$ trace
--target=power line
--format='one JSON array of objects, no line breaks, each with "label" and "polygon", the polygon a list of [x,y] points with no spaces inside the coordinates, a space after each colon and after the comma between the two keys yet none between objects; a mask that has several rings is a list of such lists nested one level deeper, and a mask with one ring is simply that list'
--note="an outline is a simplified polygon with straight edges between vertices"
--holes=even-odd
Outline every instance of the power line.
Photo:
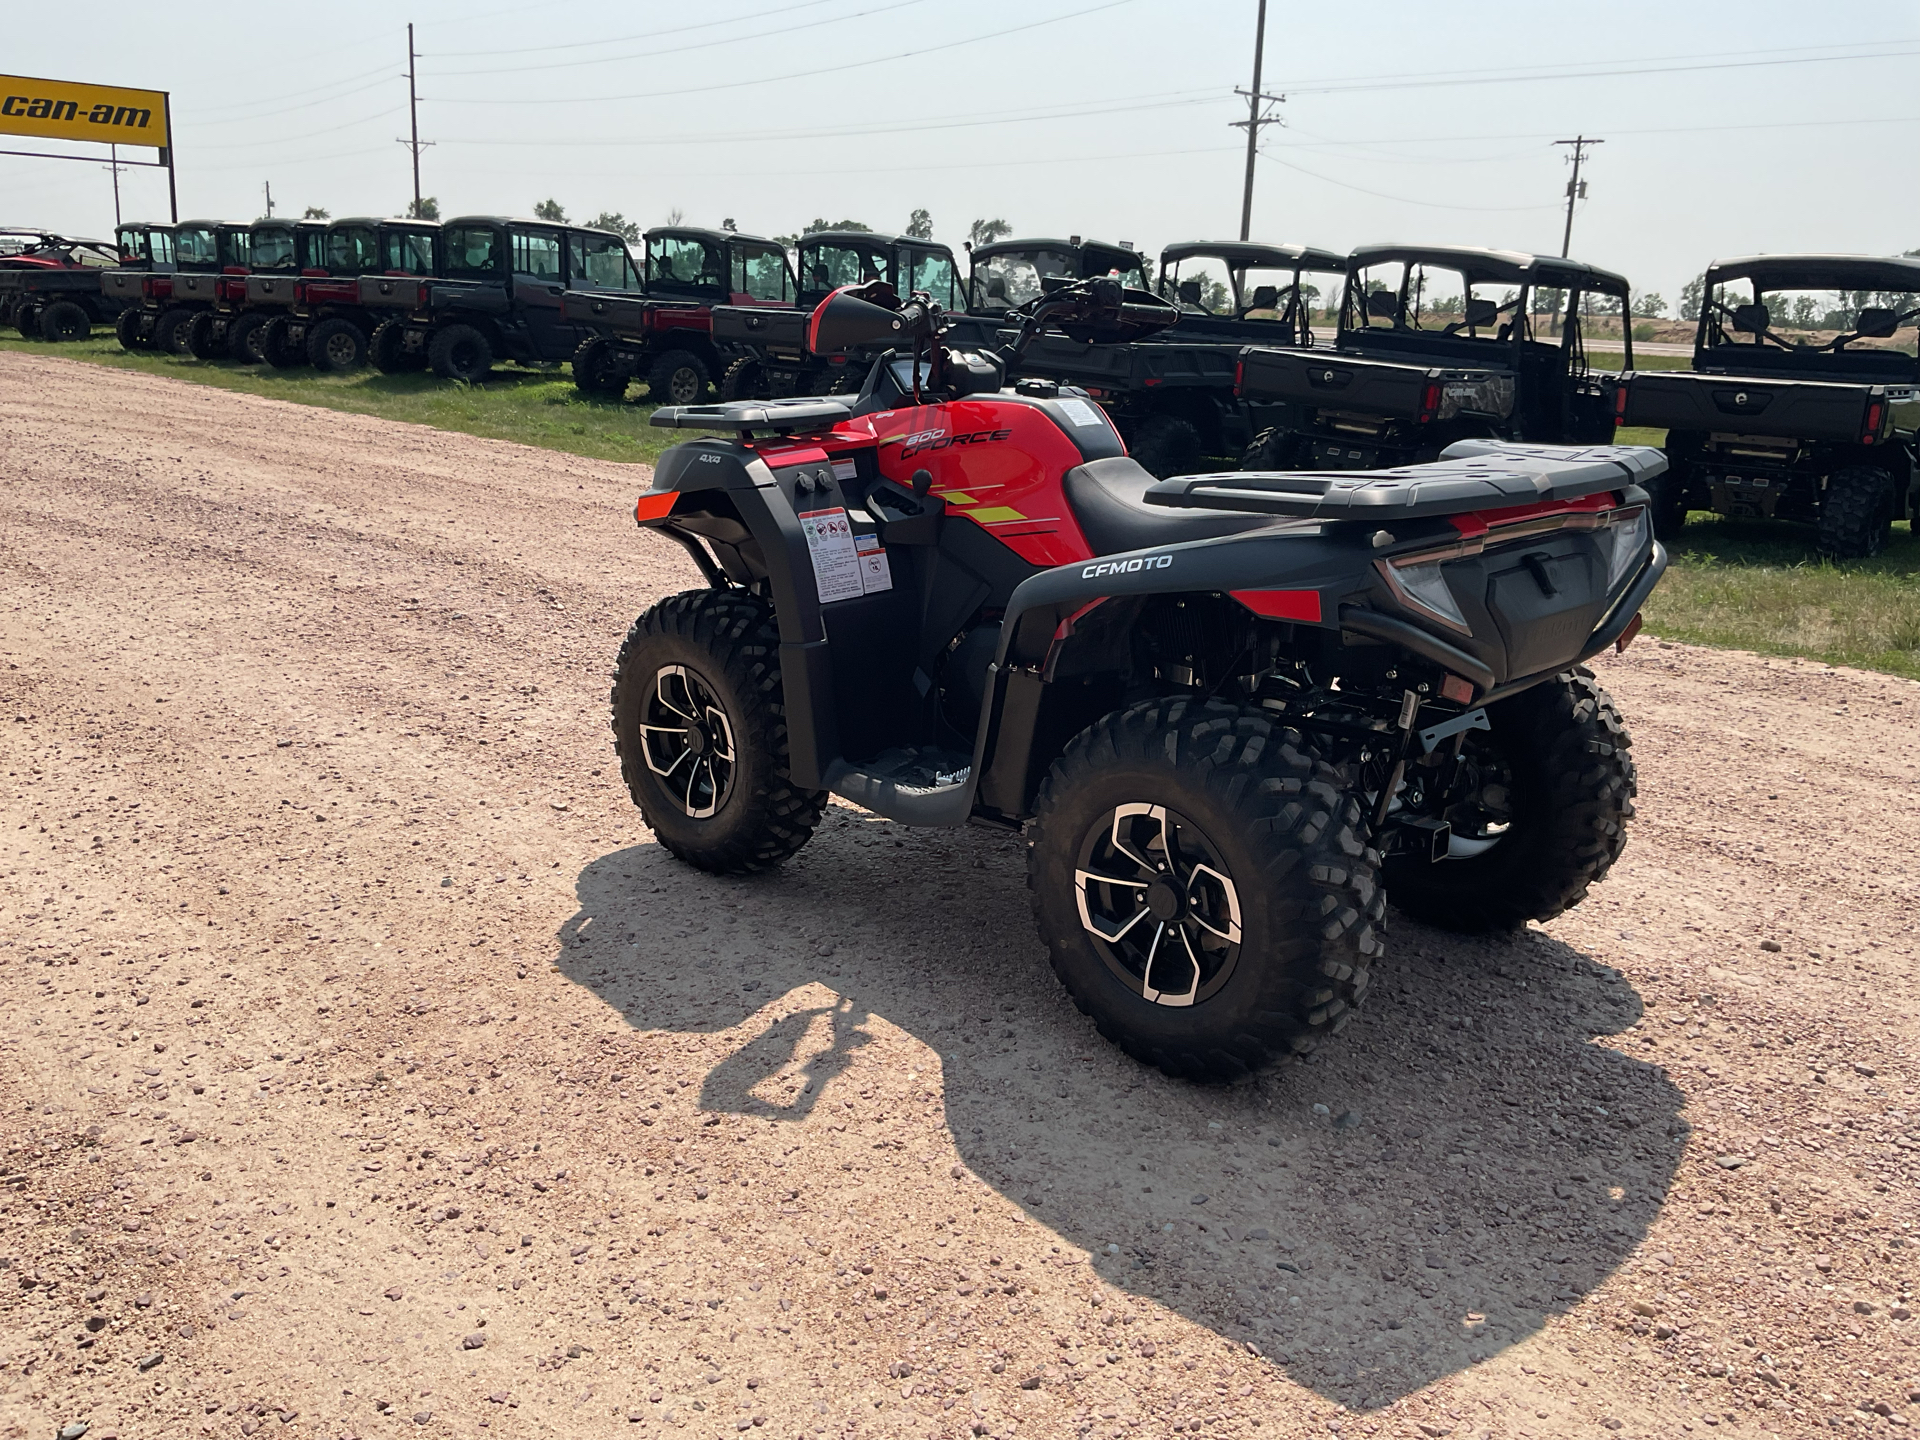
[{"label": "power line", "polygon": [[[822,4],[839,3],[839,0],[801,0],[801,3],[781,5],[720,20],[662,30],[658,29],[630,35],[547,45],[481,50],[431,52],[431,58],[461,58],[535,54],[590,47],[607,44],[623,44],[641,40],[651,40],[739,23],[771,16],[788,16],[796,11],[816,8]],[[468,22],[479,17],[462,17]]]},{"label": "power line", "polygon": [[1263,149],[1261,154],[1273,162],[1312,178],[1337,187],[1398,203],[1430,208],[1485,213],[1516,213],[1558,208],[1553,205],[1494,206],[1459,205],[1443,202],[1434,202],[1389,194],[1323,175],[1277,156]]}]

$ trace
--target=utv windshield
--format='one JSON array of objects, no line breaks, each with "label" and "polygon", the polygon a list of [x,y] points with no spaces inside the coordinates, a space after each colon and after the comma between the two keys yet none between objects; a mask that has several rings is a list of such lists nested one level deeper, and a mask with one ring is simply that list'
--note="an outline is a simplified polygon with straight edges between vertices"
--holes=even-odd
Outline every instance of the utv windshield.
[{"label": "utv windshield", "polygon": [[1917,359],[1920,347],[1920,290],[1871,291],[1867,290],[1757,289],[1753,279],[1742,277],[1714,285],[1705,294],[1702,342],[1707,347],[1735,346],[1760,348],[1805,357],[1867,352]]},{"label": "utv windshield", "polygon": [[833,242],[807,246],[802,252],[805,285],[809,291],[821,292],[878,279],[897,285],[891,256],[884,247],[848,242]]},{"label": "utv windshield", "polygon": [[123,227],[116,231],[116,235],[122,266],[152,261],[154,257],[150,244],[150,231],[135,227]]},{"label": "utv windshield", "polygon": [[1362,268],[1350,277],[1343,315],[1344,329],[1372,334],[1427,335],[1504,344],[1516,338],[1530,339],[1533,335],[1524,309],[1525,287],[1506,283],[1468,282],[1462,271],[1428,264],[1393,261]]},{"label": "utv windshield", "polygon": [[580,289],[635,291],[640,288],[638,275],[623,241],[616,235],[569,232],[568,239],[571,287]]},{"label": "utv windshield", "polygon": [[733,293],[742,293],[755,300],[781,302],[793,299],[792,280],[784,246],[738,241],[734,245]]},{"label": "utv windshield", "polygon": [[926,291],[934,303],[948,310],[962,309],[963,299],[961,282],[957,266],[950,255],[938,252],[908,251],[911,273],[907,287],[911,292]]},{"label": "utv windshield", "polygon": [[183,266],[204,266],[210,268],[218,268],[220,261],[216,233],[212,228],[182,227],[175,234],[178,263]]},{"label": "utv windshield", "polygon": [[450,228],[446,233],[446,270],[450,278],[486,281],[499,279],[504,267],[500,233],[491,227],[477,226],[463,226]]},{"label": "utv windshield", "polygon": [[728,257],[722,246],[697,238],[667,235],[647,239],[647,284],[649,289],[670,295],[700,296],[728,288]]},{"label": "utv windshield", "polygon": [[376,233],[371,226],[348,226],[331,229],[326,236],[325,267],[335,275],[354,275],[377,270],[379,257]]},{"label": "utv windshield", "polygon": [[434,266],[434,237],[433,233],[399,230],[387,230],[383,237],[380,270],[414,275],[432,275]]},{"label": "utv windshield", "polygon": [[1042,280],[1047,277],[1077,278],[1076,256],[1066,251],[1037,250],[994,253],[977,264],[972,275],[971,309],[992,313],[1010,310],[1042,294]]},{"label": "utv windshield", "polygon": [[256,271],[295,271],[298,267],[294,232],[290,228],[270,227],[253,231],[251,247],[251,266]]}]

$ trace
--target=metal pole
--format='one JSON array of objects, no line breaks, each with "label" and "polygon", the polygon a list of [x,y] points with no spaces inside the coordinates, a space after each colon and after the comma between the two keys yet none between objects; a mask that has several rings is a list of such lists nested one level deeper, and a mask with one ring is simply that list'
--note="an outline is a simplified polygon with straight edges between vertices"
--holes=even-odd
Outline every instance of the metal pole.
[{"label": "metal pole", "polygon": [[409,72],[409,102],[411,126],[411,137],[410,150],[412,161],[413,199],[413,215],[418,219],[421,206],[421,191],[419,165],[420,145],[418,138],[416,70],[417,54],[414,47],[414,25],[410,22],[408,26]]},{"label": "metal pole", "polygon": [[163,113],[165,117],[169,142],[164,154],[168,175],[170,211],[170,223],[178,224],[178,213],[174,137],[170,111],[170,92],[163,92]]},{"label": "metal pole", "polygon": [[273,214],[273,203],[271,195],[271,181],[264,181],[266,212],[266,217],[270,219]]},{"label": "metal pole", "polygon": [[1242,215],[1239,239],[1244,241],[1249,240],[1252,202],[1257,152],[1257,139],[1260,126],[1261,84],[1267,0],[1259,0],[1252,85],[1249,97],[1249,112]]},{"label": "metal pole", "polygon": [[116,231],[122,222],[122,212],[119,182],[118,184],[119,164],[117,157],[117,144],[110,143],[111,168],[113,180]]}]

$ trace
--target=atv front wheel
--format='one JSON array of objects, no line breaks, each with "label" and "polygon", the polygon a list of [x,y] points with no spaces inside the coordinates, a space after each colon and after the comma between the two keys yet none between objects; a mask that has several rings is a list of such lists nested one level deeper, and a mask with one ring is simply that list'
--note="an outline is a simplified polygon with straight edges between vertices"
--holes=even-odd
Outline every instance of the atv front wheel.
[{"label": "atv front wheel", "polygon": [[1285,1056],[1304,1053],[1344,1027],[1362,998],[1384,947],[1375,928],[1385,908],[1375,855],[1361,839],[1362,797],[1293,732],[1256,709],[1184,699],[1150,701],[1104,718],[1074,739],[1043,782],[1029,830],[1029,882],[1038,923],[1059,979],[1102,1034],[1138,1059],[1184,1079],[1230,1081]]},{"label": "atv front wheel", "polygon": [[624,780],[645,821],[669,852],[691,865],[721,874],[747,874],[780,864],[809,840],[825,807],[826,792],[796,787],[790,773],[777,624],[766,602],[740,593],[704,589],[671,596],[655,604],[633,624],[618,658],[611,698],[613,729]]},{"label": "atv front wheel", "polygon": [[57,301],[46,308],[37,318],[40,336],[50,342],[60,343],[84,340],[91,335],[91,322],[86,310],[75,301]]},{"label": "atv front wheel", "polygon": [[593,335],[582,341],[576,349],[570,363],[576,388],[582,393],[591,396],[616,400],[623,400],[630,377],[617,365],[609,341],[602,335]]},{"label": "atv front wheel", "polygon": [[662,355],[650,369],[647,380],[649,396],[656,404],[689,405],[698,403],[704,398],[709,381],[707,368],[696,355],[683,350],[674,350]]},{"label": "atv front wheel", "polygon": [[434,334],[428,348],[428,364],[439,378],[474,384],[484,380],[492,368],[493,354],[486,336],[474,326],[463,324],[450,324]]},{"label": "atv front wheel", "polygon": [[1156,477],[1164,479],[1197,472],[1205,464],[1200,433],[1192,423],[1180,417],[1163,414],[1150,416],[1140,422],[1128,447],[1129,455]]},{"label": "atv front wheel", "polygon": [[347,373],[357,370],[367,362],[367,339],[359,327],[345,319],[336,317],[324,320],[309,333],[306,346],[308,360],[315,370],[324,373]]},{"label": "atv front wheel", "polygon": [[1603,879],[1623,850],[1637,784],[1629,737],[1611,697],[1583,666],[1488,707],[1490,729],[1469,731],[1462,753],[1469,794],[1446,815],[1452,827],[1448,858],[1430,862],[1424,856],[1390,855],[1384,868],[1394,905],[1417,919],[1453,931],[1480,932],[1517,927],[1529,919],[1549,920],[1582,901],[1590,887]]},{"label": "atv front wheel", "polygon": [[1865,466],[1841,468],[1830,475],[1820,502],[1816,545],[1820,553],[1837,559],[1864,559],[1880,554],[1888,541],[1894,508],[1894,489],[1891,476],[1881,469]]}]

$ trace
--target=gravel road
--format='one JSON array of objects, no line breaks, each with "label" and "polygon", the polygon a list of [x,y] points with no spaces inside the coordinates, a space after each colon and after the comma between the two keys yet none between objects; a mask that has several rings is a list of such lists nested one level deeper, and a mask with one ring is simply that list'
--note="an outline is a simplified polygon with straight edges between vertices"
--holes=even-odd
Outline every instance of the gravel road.
[{"label": "gravel road", "polygon": [[836,804],[816,840],[772,878],[719,881],[668,860],[620,791],[604,711],[610,659],[635,613],[696,577],[629,520],[645,471],[49,358],[0,354],[0,722],[7,776],[0,936],[0,1436],[41,1440],[82,1419],[89,1437],[770,1435],[796,1437],[1510,1436],[1865,1433],[1919,1419],[1915,934],[1917,686],[1885,677],[1645,641],[1600,668],[1636,735],[1641,809],[1624,862],[1577,912],[1506,938],[1462,941],[1393,916],[1388,963],[1361,1019],[1319,1058],[1228,1090],[1174,1084],[1103,1045],[1052,980],[1031,923],[1018,842],[981,832],[913,832]]}]

